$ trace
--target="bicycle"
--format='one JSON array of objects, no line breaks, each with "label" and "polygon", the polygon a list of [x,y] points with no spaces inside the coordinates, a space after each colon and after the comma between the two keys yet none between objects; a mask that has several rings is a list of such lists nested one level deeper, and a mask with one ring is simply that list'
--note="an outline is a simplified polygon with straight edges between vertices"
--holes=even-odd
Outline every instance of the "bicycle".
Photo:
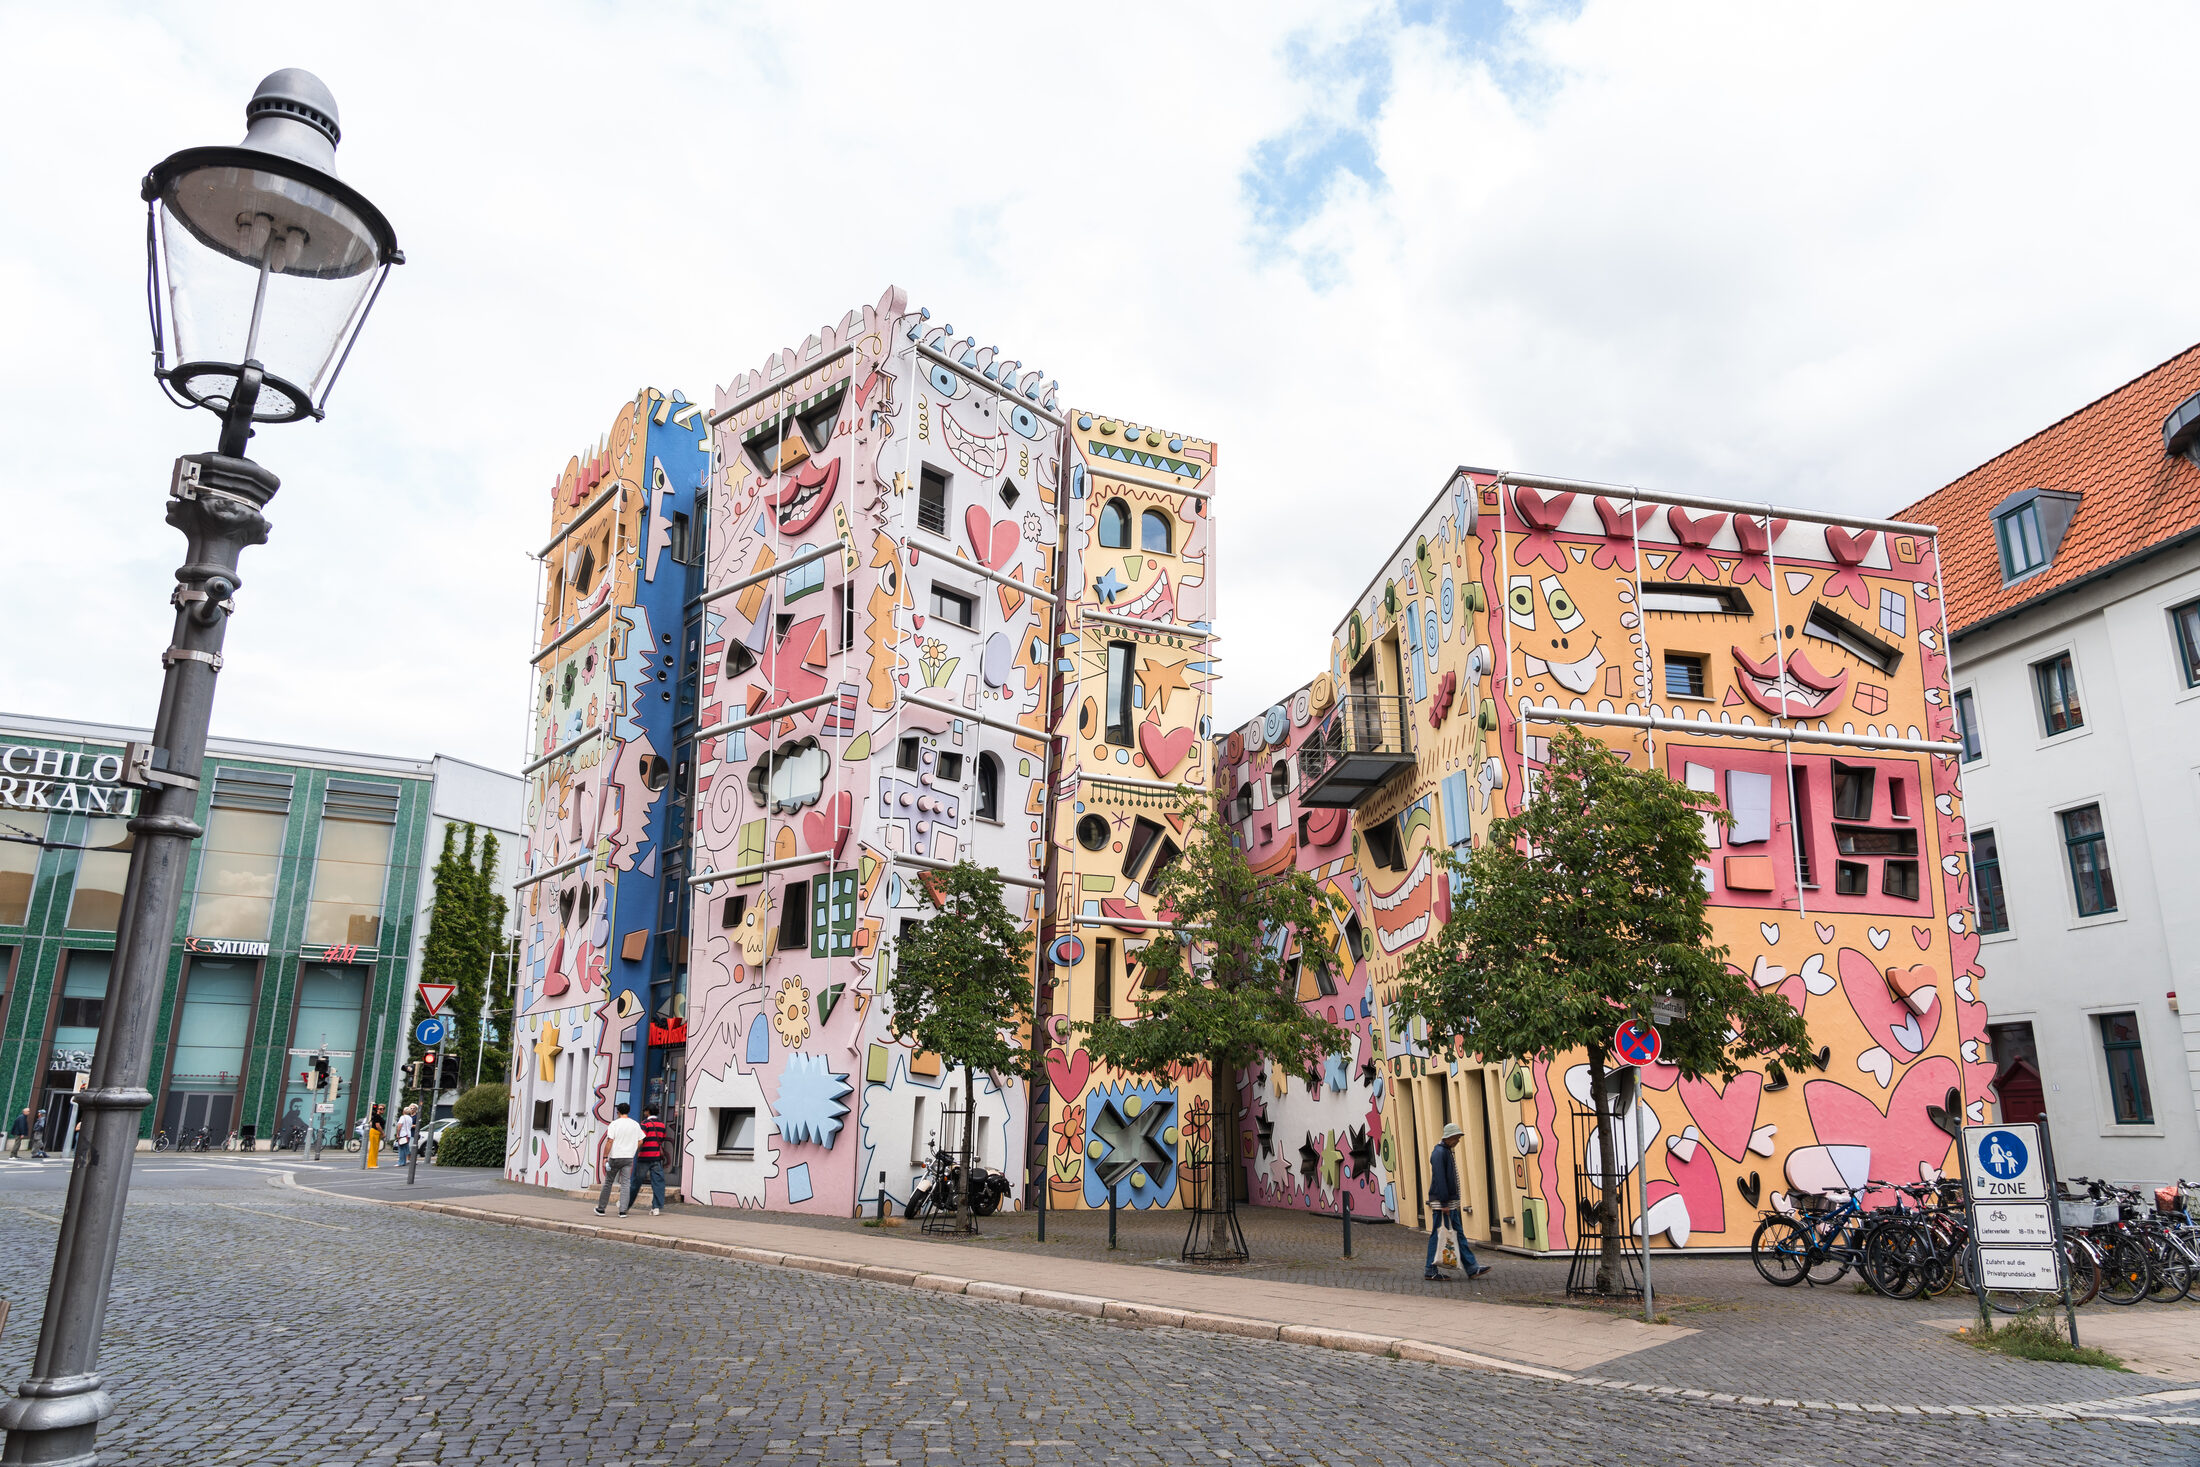
[{"label": "bicycle", "polygon": [[152,1148],[157,1152],[165,1152],[170,1149],[171,1141],[168,1131],[157,1129]]},{"label": "bicycle", "polygon": [[[1902,1240],[1879,1237],[1895,1224],[1899,1205],[1866,1213],[1853,1193],[1842,1193],[1837,1202],[1832,1194],[1796,1193],[1791,1199],[1797,1211],[1792,1215],[1775,1211],[1763,1218],[1752,1237],[1751,1258],[1760,1275],[1775,1286],[1790,1287],[1807,1280],[1814,1287],[1834,1284],[1856,1267],[1875,1291],[1886,1292],[1868,1262],[1876,1258],[1879,1273],[1885,1273],[1897,1259],[1905,1275],[1911,1264]],[[1868,1182],[1864,1190],[1894,1190],[1889,1183]]]},{"label": "bicycle", "polygon": [[2136,1193],[2097,1179],[2073,1176],[2069,1182],[2085,1187],[2085,1197],[2058,1197],[2058,1203],[2092,1203],[2094,1221],[2078,1227],[2076,1235],[2084,1238],[2100,1261],[2100,1284],[2098,1296],[2103,1302],[2121,1307],[2132,1305],[2153,1294],[2157,1288],[2153,1253],[2127,1214],[2135,1209]]}]

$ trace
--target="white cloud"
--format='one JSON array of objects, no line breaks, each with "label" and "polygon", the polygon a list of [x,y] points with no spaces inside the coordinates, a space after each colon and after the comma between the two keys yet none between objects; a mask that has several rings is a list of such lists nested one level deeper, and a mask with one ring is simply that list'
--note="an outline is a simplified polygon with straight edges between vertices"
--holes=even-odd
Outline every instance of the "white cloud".
[{"label": "white cloud", "polygon": [[[2200,290],[2187,263],[2200,205],[2181,183],[2184,75],[2200,23],[2183,10],[1588,5],[1493,27],[1406,25],[1389,9],[1121,7],[1074,16],[1027,7],[356,7],[342,12],[213,5],[169,13],[90,4],[0,11],[0,51],[16,62],[0,105],[0,186],[13,226],[0,240],[0,405],[13,451],[0,475],[17,630],[0,649],[0,709],[144,722],[153,710],[178,538],[158,518],[171,457],[212,445],[212,417],[169,409],[146,376],[138,174],[173,147],[235,140],[253,82],[283,64],[319,71],[345,111],[340,169],[386,208],[408,252],[320,424],[265,430],[254,449],[283,478],[271,544],[249,552],[215,726],[226,733],[517,763],[534,570],[553,476],[645,382],[699,397],[895,281],[944,318],[1061,377],[1066,400],[1221,439],[1222,721],[1243,718],[1317,668],[1335,618],[1456,462],[1889,512],[2200,336]],[[1264,194],[1247,176],[1281,138],[1316,165]]]}]

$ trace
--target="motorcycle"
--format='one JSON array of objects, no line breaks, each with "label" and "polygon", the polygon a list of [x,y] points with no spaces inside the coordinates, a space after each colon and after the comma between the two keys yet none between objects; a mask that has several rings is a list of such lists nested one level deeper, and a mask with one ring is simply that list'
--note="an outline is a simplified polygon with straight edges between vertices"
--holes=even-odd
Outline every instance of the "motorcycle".
[{"label": "motorcycle", "polygon": [[[958,1210],[962,1185],[962,1171],[957,1157],[949,1151],[938,1151],[932,1164],[918,1180],[904,1206],[904,1217],[914,1219],[931,1210],[949,1214]],[[996,1214],[1012,1188],[1009,1179],[1001,1171],[973,1162],[973,1180],[970,1191],[970,1210],[973,1216],[986,1217]]]}]

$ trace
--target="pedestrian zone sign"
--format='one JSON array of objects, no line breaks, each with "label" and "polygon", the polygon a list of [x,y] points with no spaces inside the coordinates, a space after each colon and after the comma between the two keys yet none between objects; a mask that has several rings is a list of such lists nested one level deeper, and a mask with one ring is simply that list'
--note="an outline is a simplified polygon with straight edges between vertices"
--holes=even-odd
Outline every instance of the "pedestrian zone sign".
[{"label": "pedestrian zone sign", "polygon": [[421,983],[418,989],[419,994],[430,1015],[439,1015],[455,993],[456,987],[452,984],[439,984]]},{"label": "pedestrian zone sign", "polygon": [[1964,1127],[1965,1171],[1971,1200],[1975,1203],[1994,1201],[2047,1201],[2045,1166],[2036,1123]]}]

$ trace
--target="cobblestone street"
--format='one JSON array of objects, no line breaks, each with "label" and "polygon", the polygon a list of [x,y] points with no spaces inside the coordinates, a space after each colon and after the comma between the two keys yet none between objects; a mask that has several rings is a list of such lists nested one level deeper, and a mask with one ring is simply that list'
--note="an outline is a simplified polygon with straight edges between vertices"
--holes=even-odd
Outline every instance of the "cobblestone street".
[{"label": "cobblestone street", "polygon": [[[345,1464],[1086,1463],[1676,1462],[1700,1464],[2190,1462],[2200,1455],[2200,1428],[2073,1422],[1893,1417],[1657,1399],[1267,1342],[1121,1324],[1000,1303],[402,1211],[291,1188],[281,1167],[235,1163],[168,1170],[157,1160],[140,1165],[102,1359],[121,1404],[103,1437],[104,1461]],[[23,1377],[34,1340],[65,1175],[48,1168],[0,1171],[0,1288],[15,1307],[0,1349],[8,1385]]]}]

